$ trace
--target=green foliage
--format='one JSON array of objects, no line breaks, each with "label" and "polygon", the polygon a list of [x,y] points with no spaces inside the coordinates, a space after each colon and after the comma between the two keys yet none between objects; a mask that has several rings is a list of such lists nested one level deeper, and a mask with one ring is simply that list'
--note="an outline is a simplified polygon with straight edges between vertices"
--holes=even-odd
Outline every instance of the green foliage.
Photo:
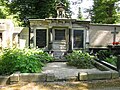
[{"label": "green foliage", "polygon": [[[5,13],[5,17],[10,19],[14,19],[13,20],[16,26],[18,26],[22,25],[21,20],[22,22],[25,17],[29,18],[42,19],[47,18],[52,15],[54,17],[56,17],[56,12],[55,7],[58,0],[0,0],[0,5],[1,5],[6,8],[3,9],[8,9],[3,12],[8,13],[7,16]],[[69,8],[69,4],[68,0],[60,0],[67,6],[65,7],[66,11],[70,11]]]},{"label": "green foliage", "polygon": [[[40,0],[42,1],[38,0],[12,0],[12,1],[11,3],[7,3],[7,4],[6,6],[10,8],[11,13],[15,14],[18,13],[19,13],[20,18],[28,17],[31,18],[39,18],[37,19],[41,18],[42,19],[47,18],[51,15],[55,16],[56,14],[55,6],[56,4],[56,0]],[[66,8],[68,9],[68,1],[66,0],[62,0],[62,2],[66,4]],[[7,1],[9,0],[5,0]]]},{"label": "green foliage", "polygon": [[94,0],[94,3],[92,11],[92,22],[97,23],[102,23],[111,24],[116,23],[116,21],[118,18],[117,14],[117,10],[116,10],[118,7],[115,3],[119,1],[120,0]]},{"label": "green foliage", "polygon": [[[118,18],[117,22],[120,23],[120,10],[119,10],[117,15],[118,17]],[[119,6],[119,8],[120,8],[120,7]]]},{"label": "green foliage", "polygon": [[19,13],[14,14],[12,13],[11,13],[10,9],[7,5],[8,2],[6,2],[3,0],[4,1],[0,0],[1,4],[0,2],[0,19],[12,19],[15,26],[19,26],[23,23],[20,22],[19,14],[18,16]]},{"label": "green foliage", "polygon": [[[44,60],[47,61],[47,62],[52,60],[52,57],[48,55],[49,54],[43,52],[42,50],[34,49],[23,49],[23,50],[15,48],[10,48],[8,49],[4,49],[2,53],[1,51],[0,60],[0,73],[1,75],[6,74],[4,75],[9,74],[11,74],[15,72],[20,71],[22,73],[33,73],[40,72],[42,67],[43,67],[45,63],[43,62]],[[42,59],[41,57],[42,55]]]},{"label": "green foliage", "polygon": [[111,64],[116,66],[117,62],[117,57],[112,55],[111,56],[106,58],[105,61]]},{"label": "green foliage", "polygon": [[106,50],[100,50],[99,52],[98,50],[97,57],[101,60],[105,60],[105,59],[110,57],[110,56],[114,54],[110,51]]},{"label": "green foliage", "polygon": [[116,66],[117,61],[117,57],[115,56],[114,55],[111,51],[104,50],[100,50],[97,54],[98,59],[101,60],[105,61]]},{"label": "green foliage", "polygon": [[68,65],[74,66],[78,68],[86,69],[89,68],[93,68],[93,65],[91,61],[92,57],[87,53],[79,51],[73,51],[73,52],[67,55],[66,54],[66,58],[68,61]]},{"label": "green foliage", "polygon": [[0,10],[0,19],[2,19],[6,18],[5,14],[3,13],[1,9]]}]

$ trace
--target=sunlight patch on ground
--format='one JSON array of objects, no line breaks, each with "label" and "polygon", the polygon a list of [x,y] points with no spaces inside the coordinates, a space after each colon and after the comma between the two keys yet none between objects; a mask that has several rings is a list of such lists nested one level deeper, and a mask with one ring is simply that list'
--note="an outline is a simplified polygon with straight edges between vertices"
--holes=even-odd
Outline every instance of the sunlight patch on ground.
[{"label": "sunlight patch on ground", "polygon": [[88,81],[74,82],[63,82],[65,81],[61,82],[49,82],[33,83],[27,83],[23,82],[16,84],[4,86],[0,86],[0,90],[120,90],[120,79],[114,79],[112,80],[100,80],[90,81],[86,82]]}]

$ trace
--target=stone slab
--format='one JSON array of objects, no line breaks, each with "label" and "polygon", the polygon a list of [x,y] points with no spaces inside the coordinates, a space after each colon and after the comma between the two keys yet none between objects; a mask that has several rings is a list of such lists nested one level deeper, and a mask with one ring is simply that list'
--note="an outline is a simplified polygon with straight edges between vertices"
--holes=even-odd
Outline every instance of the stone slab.
[{"label": "stone slab", "polygon": [[88,80],[100,80],[107,79],[111,79],[112,76],[110,71],[100,71],[98,72],[91,72],[93,73],[89,72],[88,73]]},{"label": "stone slab", "polygon": [[19,75],[21,74],[12,74],[10,77],[10,81],[13,82],[18,82],[19,80]]},{"label": "stone slab", "polygon": [[79,81],[84,80],[88,80],[88,73],[86,72],[80,72],[78,75],[78,80],[81,80]]},{"label": "stone slab", "polygon": [[119,73],[116,71],[111,71],[111,75],[112,75],[111,79],[114,79],[119,78]]},{"label": "stone slab", "polygon": [[21,73],[19,74],[12,74],[10,77],[10,82],[17,82],[21,81],[26,82],[37,82],[46,81],[46,74],[38,73]]},{"label": "stone slab", "polygon": [[78,77],[76,76],[70,76],[72,77],[67,77],[66,80],[69,81],[78,81]]},{"label": "stone slab", "polygon": [[47,82],[51,82],[55,81],[55,75],[52,73],[48,73],[46,79]]},{"label": "stone slab", "polygon": [[46,81],[46,74],[38,73],[24,73],[20,74],[19,80],[25,82],[37,82]]}]

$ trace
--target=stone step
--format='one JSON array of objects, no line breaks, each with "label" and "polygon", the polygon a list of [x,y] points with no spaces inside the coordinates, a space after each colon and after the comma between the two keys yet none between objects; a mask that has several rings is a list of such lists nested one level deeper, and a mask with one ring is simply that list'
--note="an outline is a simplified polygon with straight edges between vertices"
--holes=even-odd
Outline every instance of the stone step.
[{"label": "stone step", "polygon": [[62,59],[64,57],[64,53],[67,51],[55,51],[54,50],[53,55],[55,58],[56,59]]},{"label": "stone step", "polygon": [[54,62],[64,62],[68,61],[64,58],[60,59],[55,59]]}]

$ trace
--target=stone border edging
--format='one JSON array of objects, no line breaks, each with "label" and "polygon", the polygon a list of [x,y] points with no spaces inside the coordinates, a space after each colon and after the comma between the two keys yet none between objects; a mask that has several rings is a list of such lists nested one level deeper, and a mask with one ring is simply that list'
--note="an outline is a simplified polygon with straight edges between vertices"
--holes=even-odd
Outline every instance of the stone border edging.
[{"label": "stone border edging", "polygon": [[112,69],[117,71],[117,67],[105,61],[101,60],[96,60],[96,61],[101,63],[106,66]]},{"label": "stone border edging", "polygon": [[54,81],[55,77],[54,74],[50,73],[51,74],[37,73],[22,73],[18,74],[12,74],[10,77],[10,82],[20,82],[18,81],[27,82],[49,82]]},{"label": "stone border edging", "polygon": [[104,71],[92,72],[80,72],[78,75],[78,80],[80,81],[83,80],[81,81],[90,80],[100,80],[113,79],[119,78],[119,72],[116,71],[111,69],[108,67],[104,65],[99,62],[93,60],[93,62],[102,67],[106,70],[108,71]]},{"label": "stone border edging", "polygon": [[[56,79],[54,74],[50,73],[51,74],[37,73],[24,73],[16,74],[16,73],[9,76],[0,76],[0,85],[4,85],[9,84],[20,82],[53,82],[58,80]],[[101,71],[97,72],[82,72],[78,73],[78,76],[76,77],[70,77],[65,80],[68,81],[76,81],[76,80],[80,81],[95,80],[101,80],[112,79],[119,78],[119,76],[118,72],[114,71]]]},{"label": "stone border edging", "polygon": [[84,81],[89,80],[103,80],[112,79],[119,78],[119,76],[118,72],[114,71],[101,71],[103,72],[99,71],[101,72],[82,72],[78,74],[78,79],[79,81],[83,81],[86,80]]},{"label": "stone border edging", "polygon": [[0,76],[0,85],[4,85],[9,84],[10,80],[10,76]]},{"label": "stone border edging", "polygon": [[[22,82],[47,82],[62,81],[60,80],[59,79],[55,77],[54,73],[46,73],[48,74],[44,73],[15,73],[9,76],[0,76],[0,85],[11,84],[11,83]],[[86,80],[84,81],[91,80],[101,80],[112,79],[119,78],[119,74],[118,72],[113,70],[102,64],[96,61],[94,61],[96,64],[101,66],[107,71],[97,71],[83,72],[79,72],[77,76],[71,77],[69,77],[65,78],[65,81],[77,81],[75,80],[80,81]]]}]

